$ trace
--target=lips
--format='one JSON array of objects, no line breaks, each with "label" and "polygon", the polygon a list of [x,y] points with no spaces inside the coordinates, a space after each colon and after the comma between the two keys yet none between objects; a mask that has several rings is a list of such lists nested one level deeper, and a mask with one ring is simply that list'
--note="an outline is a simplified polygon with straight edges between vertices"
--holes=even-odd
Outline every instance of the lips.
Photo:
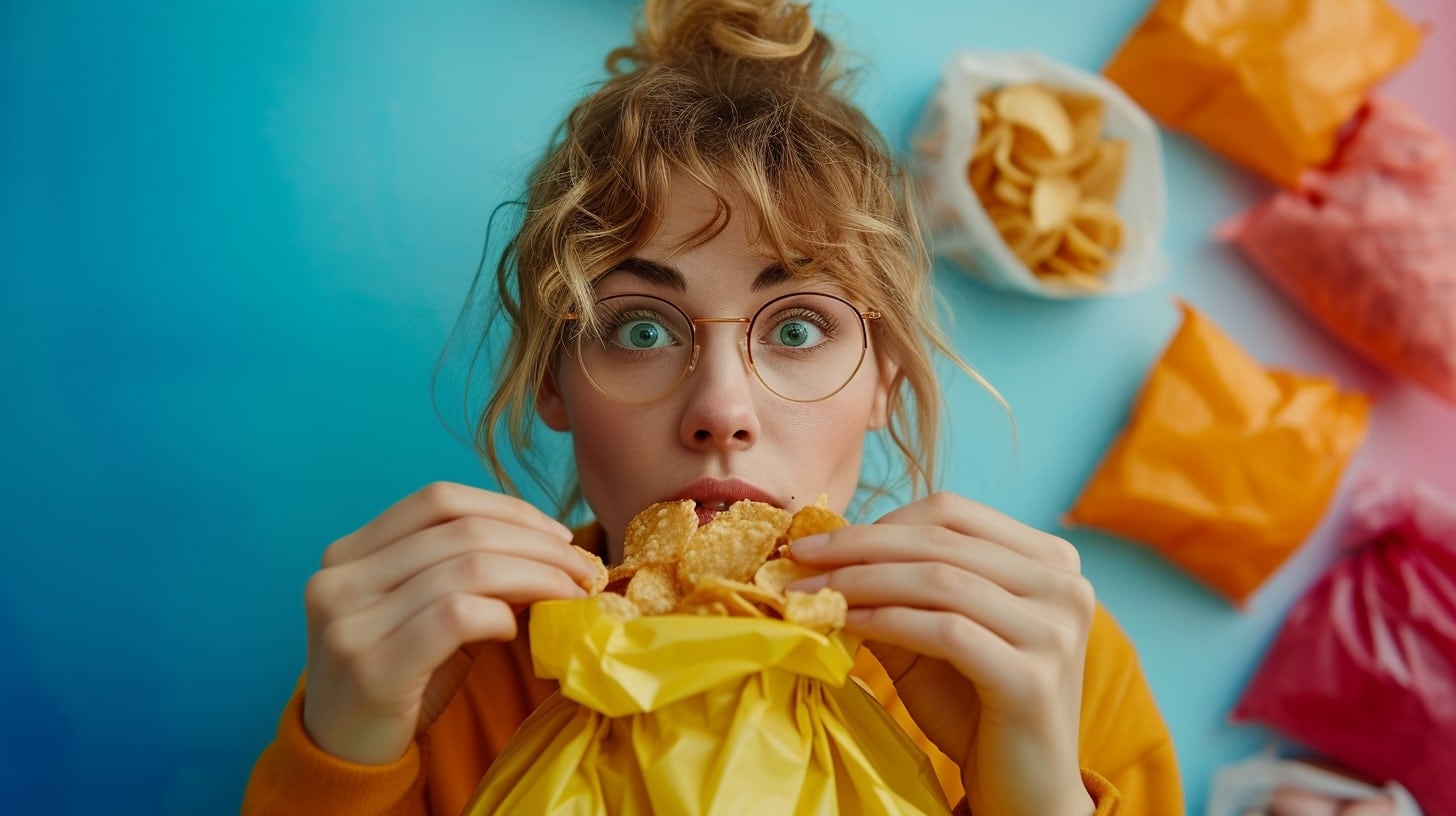
[{"label": "lips", "polygon": [[706,478],[695,481],[663,501],[693,500],[696,504],[695,510],[698,516],[700,526],[706,524],[720,512],[727,510],[733,503],[745,500],[767,503],[776,506],[782,506],[771,495],[750,483],[735,479],[723,480]]}]

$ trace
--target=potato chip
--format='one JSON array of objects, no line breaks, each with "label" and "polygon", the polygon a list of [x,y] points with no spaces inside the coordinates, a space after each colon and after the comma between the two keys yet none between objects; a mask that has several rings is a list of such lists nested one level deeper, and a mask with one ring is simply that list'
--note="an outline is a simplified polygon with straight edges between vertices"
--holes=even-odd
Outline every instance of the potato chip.
[{"label": "potato chip", "polygon": [[1058,98],[1045,88],[1035,84],[1022,84],[1005,87],[996,93],[992,105],[993,111],[1002,119],[1023,127],[1039,136],[1051,150],[1054,155],[1063,155],[1070,151],[1073,145],[1073,134],[1071,120]]},{"label": "potato chip", "polygon": [[1019,166],[1023,166],[1028,173],[1036,178],[1050,176],[1069,175],[1085,165],[1095,157],[1098,143],[1095,139],[1086,143],[1076,142],[1070,152],[1061,156],[1053,155],[1042,146],[1039,140],[1027,139],[1024,145],[1019,142],[1014,145],[1011,160]]},{"label": "potato chip", "polygon": [[1018,184],[1003,174],[993,182],[991,190],[993,196],[1002,201],[1015,207],[1025,209],[1029,207],[1031,191],[1027,188]]},{"label": "potato chip", "polygon": [[843,628],[847,617],[847,601],[841,593],[826,587],[812,594],[788,590],[784,613],[784,620],[824,633]]},{"label": "potato chip", "polygon": [[731,524],[719,524],[716,519],[711,523],[699,528],[690,541],[679,563],[679,576],[686,587],[692,587],[705,578],[713,576],[748,582],[760,564],[766,560],[774,547],[779,534],[772,524],[766,521],[742,521]]},{"label": "potato chip", "polygon": [[1121,219],[1110,204],[1096,199],[1084,199],[1072,215],[1072,225],[1109,252],[1115,251],[1121,246],[1123,238],[1123,228]]},{"label": "potato chip", "polygon": [[1097,272],[1110,263],[1111,259],[1107,250],[1089,235],[1079,228],[1075,223],[1071,223],[1065,233],[1065,239],[1063,249],[1066,255],[1094,260]]},{"label": "potato chip", "polygon": [[725,511],[714,517],[711,524],[735,524],[741,521],[763,521],[769,523],[775,529],[775,536],[781,535],[787,528],[792,517],[788,511],[766,503],[751,501],[740,501],[733,504]]},{"label": "potato chip", "polygon": [[630,579],[640,568],[644,564],[640,563],[624,563],[609,568],[607,574],[607,579],[609,585]]},{"label": "potato chip", "polygon": [[784,534],[787,544],[798,539],[827,532],[849,525],[846,520],[827,508],[816,504],[804,507],[795,512]]},{"label": "potato chip", "polygon": [[1103,104],[1101,100],[1093,95],[1058,90],[1055,95],[1072,122],[1074,144],[1079,147],[1087,145],[1095,145],[1099,140],[1104,125]]},{"label": "potato chip", "polygon": [[576,581],[580,586],[591,595],[595,595],[603,590],[609,582],[609,572],[599,556],[576,545],[572,545],[574,550],[582,557],[590,563],[594,565],[596,572],[588,579]]},{"label": "potato chip", "polygon": [[[817,572],[779,556],[774,545],[841,527],[848,523],[828,508],[828,496],[821,493],[814,503],[794,513],[762,503],[741,501],[718,514],[705,526],[687,528],[677,502],[650,506],[628,525],[634,561],[603,570],[600,579],[607,587],[602,606],[610,615],[625,621],[642,615],[681,614],[779,619],[826,633],[842,627],[847,606],[842,594],[826,588],[813,595],[786,591],[787,585]],[[796,597],[791,615],[789,598]]]},{"label": "potato chip", "polygon": [[1127,160],[1127,142],[1119,141],[1105,141],[1098,145],[1095,156],[1078,175],[1078,179],[1087,197],[1112,202],[1117,197],[1125,171]]},{"label": "potato chip", "polygon": [[598,602],[601,609],[605,614],[622,621],[631,620],[641,616],[642,612],[638,605],[630,599],[619,594],[603,593],[598,596]]},{"label": "potato chip", "polygon": [[626,598],[634,602],[645,615],[665,614],[673,611],[683,596],[677,576],[677,570],[671,562],[659,562],[645,565],[635,573],[627,585]]},{"label": "potato chip", "polygon": [[1042,233],[1037,232],[1034,228],[1011,246],[1014,252],[1029,266],[1035,268],[1041,266],[1046,260],[1054,255],[1062,244],[1064,236],[1064,230],[1058,229]]},{"label": "potato chip", "polygon": [[[755,583],[745,583],[717,577],[706,579],[699,585],[699,589],[709,589],[715,591],[733,593],[754,604],[760,604],[769,608],[781,611],[785,600],[781,591],[774,591]],[[775,561],[767,563],[779,563]]]},{"label": "potato chip", "polygon": [[686,596],[679,606],[679,611],[689,611],[704,607],[723,610],[724,615],[736,617],[768,617],[765,612],[737,591],[739,586],[752,587],[731,582],[721,582],[709,581],[699,586]]},{"label": "potato chip", "polygon": [[1035,182],[1035,176],[1020,168],[1013,160],[1013,153],[1015,145],[1014,139],[1003,139],[992,153],[992,160],[998,173],[1005,177],[1015,184],[1028,188]]},{"label": "potato chip", "polygon": [[1003,142],[1010,142],[1014,138],[1010,125],[1004,122],[1000,122],[989,126],[983,131],[982,136],[974,150],[972,159],[991,158]]},{"label": "potato chip", "polygon": [[674,502],[665,502],[652,505],[640,512],[629,522],[624,541],[624,565],[644,564],[676,560],[698,526],[695,503],[692,499]]},{"label": "potato chip", "polygon": [[752,583],[772,593],[783,593],[789,584],[819,574],[817,570],[785,558],[765,562],[755,573]]},{"label": "potato chip", "polygon": [[1124,238],[1124,224],[1114,205],[1127,164],[1128,142],[1102,138],[1103,102],[1094,96],[1062,91],[1035,84],[1019,84],[987,92],[976,102],[981,132],[967,169],[967,180],[1008,249],[1032,272],[1051,284],[1083,290],[1102,289],[1101,277],[1111,270]]},{"label": "potato chip", "polygon": [[1037,179],[1030,195],[1030,210],[1033,227],[1039,232],[1047,232],[1063,228],[1069,221],[1081,197],[1081,190],[1074,180],[1066,176],[1051,176]]},{"label": "potato chip", "polygon": [[972,161],[968,171],[968,182],[982,200],[989,198],[986,192],[994,181],[996,171],[994,164],[988,160]]},{"label": "potato chip", "polygon": [[676,612],[687,614],[693,614],[706,617],[731,617],[731,612],[725,603],[720,600],[716,600],[703,604],[689,605],[685,602]]}]

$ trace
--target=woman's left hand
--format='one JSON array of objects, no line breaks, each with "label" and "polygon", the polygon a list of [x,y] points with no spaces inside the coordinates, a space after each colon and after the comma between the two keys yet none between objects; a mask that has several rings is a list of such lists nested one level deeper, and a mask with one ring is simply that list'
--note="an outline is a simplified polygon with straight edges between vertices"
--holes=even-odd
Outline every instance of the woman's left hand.
[{"label": "woman's left hand", "polygon": [[941,492],[891,512],[873,524],[849,526],[792,544],[791,558],[828,572],[790,587],[811,590],[827,585],[844,594],[849,604],[847,631],[865,638],[886,669],[909,712],[930,739],[960,765],[972,813],[1088,816],[1095,808],[1082,783],[1078,756],[1079,724],[1086,645],[1095,605],[1093,589],[1080,572],[1080,556],[1071,544],[962,497]]}]

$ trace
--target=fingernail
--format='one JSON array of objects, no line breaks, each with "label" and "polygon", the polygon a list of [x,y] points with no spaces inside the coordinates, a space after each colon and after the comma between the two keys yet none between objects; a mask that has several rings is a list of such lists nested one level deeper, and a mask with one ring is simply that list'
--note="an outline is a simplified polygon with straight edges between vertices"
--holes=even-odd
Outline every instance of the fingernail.
[{"label": "fingernail", "polygon": [[551,532],[564,539],[570,541],[574,539],[575,535],[573,531],[559,522],[553,519],[549,519]]},{"label": "fingernail", "polygon": [[829,540],[829,534],[819,534],[799,539],[791,543],[789,550],[791,555],[811,554],[822,550],[827,544]]},{"label": "fingernail", "polygon": [[813,593],[828,585],[829,579],[828,574],[821,574],[797,581],[787,586],[786,589],[791,590],[808,593]]}]

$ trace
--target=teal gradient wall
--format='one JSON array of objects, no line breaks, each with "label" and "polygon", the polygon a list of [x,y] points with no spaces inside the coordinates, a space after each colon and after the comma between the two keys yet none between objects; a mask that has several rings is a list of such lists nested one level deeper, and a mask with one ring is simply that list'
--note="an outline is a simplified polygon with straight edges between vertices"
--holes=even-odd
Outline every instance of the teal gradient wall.
[{"label": "teal gradient wall", "polygon": [[[492,487],[470,449],[452,436],[431,406],[430,375],[475,273],[492,208],[518,194],[524,174],[571,103],[601,75],[601,56],[628,37],[629,0],[386,3],[334,0],[4,1],[0,8],[0,611],[0,810],[15,813],[209,814],[235,812],[251,763],[268,739],[304,659],[302,588],[325,546],[424,483],[443,478]],[[1356,467],[1410,472],[1456,494],[1456,411],[1406,386],[1385,380],[1318,332],[1236,255],[1208,240],[1210,229],[1269,189],[1179,136],[1166,137],[1172,219],[1164,244],[1176,268],[1167,285],[1129,299],[1055,305],[992,293],[943,268],[937,279],[957,317],[953,340],[1007,396],[1017,414],[1019,447],[997,406],[965,379],[951,380],[948,486],[1051,530],[1121,423],[1138,383],[1175,324],[1172,296],[1188,297],[1266,361],[1329,373],[1381,396],[1376,428]],[[1211,769],[1255,751],[1268,736],[1222,720],[1286,607],[1334,553],[1325,527],[1243,614],[1231,610],[1145,551],[1091,533],[1071,532],[1102,598],[1132,633],[1179,745],[1193,811],[1200,809]],[[858,97],[899,150],[952,50],[1033,48],[1096,69],[1146,9],[1143,0],[1010,2],[826,0],[820,10],[851,51],[869,60]],[[1450,132],[1451,34],[1439,29],[1402,91],[1412,98],[1449,100],[1426,108]],[[1437,2],[1404,6],[1436,15]]]}]

